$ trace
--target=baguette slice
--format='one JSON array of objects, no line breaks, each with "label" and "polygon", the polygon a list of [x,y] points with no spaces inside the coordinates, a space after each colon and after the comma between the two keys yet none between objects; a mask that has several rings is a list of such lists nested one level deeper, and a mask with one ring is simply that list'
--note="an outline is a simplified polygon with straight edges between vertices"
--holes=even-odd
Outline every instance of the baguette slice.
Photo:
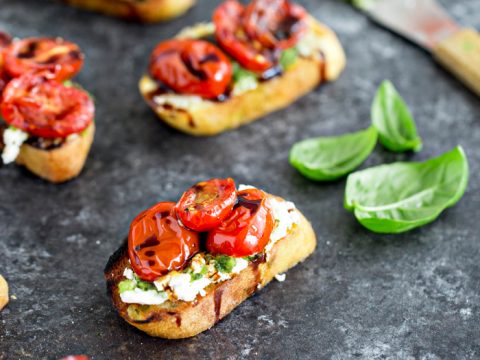
[{"label": "baguette slice", "polygon": [[23,144],[16,160],[17,164],[25,166],[30,171],[36,175],[44,179],[54,183],[64,182],[77,176],[82,170],[93,141],[95,130],[94,121],[83,133],[73,140],[69,140],[57,148],[50,150],[43,150],[27,144]]},{"label": "baguette slice", "polygon": [[173,339],[188,338],[196,335],[212,327],[257,290],[267,284],[277,275],[286,271],[308,257],[314,250],[316,246],[316,238],[311,223],[298,211],[300,220],[285,237],[276,242],[268,256],[268,260],[263,259],[248,263],[248,267],[230,279],[220,283],[212,284],[205,289],[207,294],[203,297],[199,296],[193,302],[175,301],[168,301],[160,305],[140,305],[123,303],[118,292],[118,284],[123,278],[123,272],[128,263],[127,248],[126,244],[110,257],[105,270],[108,291],[119,314],[130,324],[152,336]]},{"label": "baguette slice", "polygon": [[195,0],[145,0],[141,1],[135,0],[62,0],[65,2],[72,5],[93,11],[101,12],[107,15],[115,16],[130,20],[145,22],[151,22],[164,21],[179,16],[185,12],[195,4]]},{"label": "baguette slice", "polygon": [[319,37],[322,56],[305,58],[300,56],[295,64],[283,74],[270,80],[261,83],[254,89],[239,95],[233,96],[222,102],[204,100],[199,104],[186,108],[176,108],[169,103],[157,104],[151,94],[155,91],[156,82],[148,74],[142,77],[139,84],[140,91],[148,104],[164,122],[172,127],[191,135],[204,136],[215,135],[228,130],[233,129],[253,121],[269,113],[286,107],[302,96],[316,88],[321,83],[337,79],[345,67],[346,61],[345,55],[342,47],[334,32],[311,17],[307,20],[311,31]]}]

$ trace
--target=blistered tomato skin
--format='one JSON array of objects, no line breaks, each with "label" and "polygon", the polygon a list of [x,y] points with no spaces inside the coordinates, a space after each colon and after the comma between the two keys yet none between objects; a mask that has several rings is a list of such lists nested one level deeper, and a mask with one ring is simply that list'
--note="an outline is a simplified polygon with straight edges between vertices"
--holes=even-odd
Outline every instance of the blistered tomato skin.
[{"label": "blistered tomato skin", "polygon": [[235,181],[230,178],[225,179],[213,179],[201,182],[193,186],[184,193],[176,206],[176,213],[178,217],[184,225],[193,230],[201,232],[207,231],[216,227],[229,215],[233,208],[237,199]]},{"label": "blistered tomato skin", "polygon": [[246,8],[236,0],[227,0],[216,9],[213,16],[216,32],[216,38],[221,47],[245,68],[258,73],[264,72],[276,66],[282,50],[289,48],[295,45],[308,28],[305,21],[307,13],[302,7],[285,0],[254,0]]},{"label": "blistered tomato skin", "polygon": [[208,251],[213,254],[222,254],[237,257],[241,257],[253,255],[263,251],[269,240],[274,224],[274,218],[271,210],[268,204],[267,196],[263,191],[256,189],[247,189],[237,193],[237,203],[228,217],[216,228],[208,233],[206,246]]},{"label": "blistered tomato skin", "polygon": [[17,77],[28,72],[37,71],[48,71],[52,73],[55,80],[60,81],[64,81],[69,79],[76,75],[80,70],[83,64],[84,59],[79,47],[75,44],[64,40],[60,38],[28,38],[12,42],[5,50],[5,68],[11,77]]},{"label": "blistered tomato skin", "polygon": [[307,29],[305,20],[307,13],[303,7],[286,0],[254,0],[246,7],[243,19],[243,27],[250,38],[254,39],[267,48],[272,49],[286,49],[295,46],[299,39],[303,36]]},{"label": "blistered tomato skin", "polygon": [[205,98],[212,99],[217,98],[225,93],[231,81],[233,72],[231,62],[223,52],[214,45],[206,41],[185,39],[180,40],[171,40],[160,43],[154,50],[151,56],[149,70],[151,76],[177,92],[183,94],[197,95]]},{"label": "blistered tomato skin", "polygon": [[199,234],[182,226],[175,217],[174,210],[175,203],[171,202],[161,202],[141,213],[131,223],[128,240],[128,253],[130,261],[134,271],[142,280],[149,281],[153,281],[157,278],[173,270],[179,270],[183,268],[190,257],[191,257],[199,251]]},{"label": "blistered tomato skin", "polygon": [[25,131],[34,136],[46,138],[63,138],[71,134],[81,132],[90,125],[94,117],[94,104],[87,92],[74,87],[67,87],[51,78],[51,73],[47,72],[42,74],[28,73],[10,81],[3,91],[3,100],[0,107],[3,118],[8,124]]}]

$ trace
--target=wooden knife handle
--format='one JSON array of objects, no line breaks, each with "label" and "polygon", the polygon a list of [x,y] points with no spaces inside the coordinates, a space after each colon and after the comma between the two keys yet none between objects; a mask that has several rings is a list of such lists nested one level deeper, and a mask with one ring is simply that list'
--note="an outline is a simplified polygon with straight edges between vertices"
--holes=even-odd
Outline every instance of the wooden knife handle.
[{"label": "wooden knife handle", "polygon": [[478,95],[480,96],[480,35],[476,30],[466,28],[459,31],[448,37],[434,47],[433,53],[439,63],[441,64]]}]

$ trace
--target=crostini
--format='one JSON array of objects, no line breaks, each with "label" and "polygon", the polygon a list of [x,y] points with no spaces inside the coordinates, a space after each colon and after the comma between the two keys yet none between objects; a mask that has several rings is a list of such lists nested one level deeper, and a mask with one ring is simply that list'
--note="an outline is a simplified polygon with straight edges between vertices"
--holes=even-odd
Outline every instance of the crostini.
[{"label": "crostini", "polygon": [[0,36],[3,46],[0,52],[0,120],[0,146],[2,163],[7,164],[15,162],[24,166],[33,173],[46,180],[56,183],[67,181],[77,176],[83,167],[93,141],[95,129],[94,122],[94,104],[90,94],[69,80],[81,70],[83,62],[83,55],[77,45],[59,38],[29,38],[10,42],[8,36]]},{"label": "crostini", "polygon": [[62,0],[66,3],[89,10],[103,13],[107,15],[115,16],[129,20],[144,22],[153,22],[169,20],[183,14],[195,4],[195,0],[107,0]]},{"label": "crostini", "polygon": [[143,76],[139,83],[140,92],[148,104],[164,122],[177,129],[192,135],[214,135],[246,124],[264,115],[287,106],[323,82],[336,80],[345,66],[345,55],[341,45],[333,31],[318,22],[301,7],[286,0],[255,0],[245,7],[235,0],[227,0],[216,9],[211,23],[204,23],[182,30],[176,38],[158,44],[151,55],[148,73]]},{"label": "crostini", "polygon": [[285,271],[307,258],[316,248],[316,238],[311,225],[292,203],[249,186],[242,186],[237,190],[234,181],[229,179],[213,179],[196,184],[184,193],[178,203],[161,202],[139,214],[131,224],[127,243],[111,256],[105,269],[108,291],[119,314],[130,324],[152,336],[174,339],[191,337],[210,328],[256,291],[276,277],[283,282]]}]

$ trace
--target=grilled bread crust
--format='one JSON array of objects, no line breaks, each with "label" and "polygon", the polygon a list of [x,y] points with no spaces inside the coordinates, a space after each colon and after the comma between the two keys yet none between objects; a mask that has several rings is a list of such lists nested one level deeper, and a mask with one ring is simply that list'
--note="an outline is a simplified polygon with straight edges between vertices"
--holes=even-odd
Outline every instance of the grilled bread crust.
[{"label": "grilled bread crust", "polygon": [[49,150],[45,150],[37,148],[28,144],[23,144],[16,160],[17,164],[25,166],[30,171],[36,175],[48,181],[55,183],[65,182],[77,176],[82,170],[93,141],[95,130],[94,122],[80,135],[76,138],[68,141],[57,148]]},{"label": "grilled bread crust", "polygon": [[180,109],[168,104],[157,105],[150,92],[151,84],[154,80],[148,75],[144,75],[139,82],[140,91],[148,104],[153,109],[160,119],[172,127],[189,134],[199,136],[211,136],[249,123],[269,113],[286,107],[302,96],[316,88],[321,83],[337,79],[345,67],[346,61],[345,55],[342,47],[334,32],[311,17],[308,18],[309,26],[321,39],[322,53],[320,58],[300,58],[282,75],[261,83],[254,89],[239,95],[233,96],[222,102],[204,101],[201,106],[189,109]]},{"label": "grilled bread crust", "polygon": [[89,10],[103,13],[107,15],[115,16],[130,20],[145,22],[151,22],[164,21],[179,16],[185,12],[195,4],[195,0],[108,0],[63,0],[63,2]]},{"label": "grilled bread crust", "polygon": [[299,213],[300,221],[290,231],[287,236],[275,243],[267,259],[263,258],[250,263],[248,267],[230,279],[220,283],[212,284],[205,289],[207,294],[203,297],[199,296],[193,302],[175,301],[168,301],[160,305],[149,305],[127,304],[122,302],[118,290],[118,284],[123,278],[123,272],[128,263],[127,248],[126,244],[111,256],[105,270],[108,291],[119,314],[130,324],[152,336],[173,339],[188,338],[196,335],[212,327],[257,290],[271,281],[276,275],[286,271],[309,256],[314,250],[316,246],[316,238],[311,225],[303,215]]}]

